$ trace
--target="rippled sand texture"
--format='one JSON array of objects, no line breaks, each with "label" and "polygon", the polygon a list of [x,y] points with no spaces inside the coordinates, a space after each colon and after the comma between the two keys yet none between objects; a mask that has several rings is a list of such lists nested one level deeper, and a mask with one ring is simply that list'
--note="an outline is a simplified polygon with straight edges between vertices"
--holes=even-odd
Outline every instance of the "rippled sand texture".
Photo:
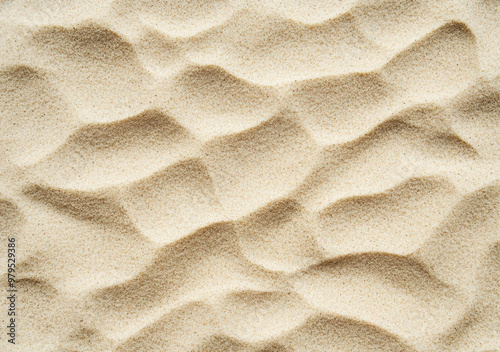
[{"label": "rippled sand texture", "polygon": [[[326,352],[384,351],[471,352],[500,351],[500,2],[496,0],[309,0],[167,0],[5,0],[0,2],[0,185],[1,256],[5,259],[8,237],[17,237],[18,319],[17,346],[10,345],[2,328],[1,351],[46,352]],[[7,325],[7,308],[1,310],[1,326]],[[3,293],[0,307],[8,307]]]}]

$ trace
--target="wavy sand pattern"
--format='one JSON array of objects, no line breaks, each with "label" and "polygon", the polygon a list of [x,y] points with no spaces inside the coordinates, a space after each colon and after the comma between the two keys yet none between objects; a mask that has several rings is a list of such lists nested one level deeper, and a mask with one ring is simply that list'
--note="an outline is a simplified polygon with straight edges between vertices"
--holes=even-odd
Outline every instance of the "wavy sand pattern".
[{"label": "wavy sand pattern", "polygon": [[[31,352],[312,352],[341,351],[483,352],[500,351],[500,2],[494,0],[354,0],[350,1],[246,0],[106,0],[13,0],[0,2],[0,216],[2,243],[17,237],[18,318],[17,345],[9,344],[2,328],[0,350]],[[7,313],[1,313],[1,326],[7,325]],[[7,245],[2,245],[0,252],[5,259]],[[9,306],[2,293],[1,307]]]}]

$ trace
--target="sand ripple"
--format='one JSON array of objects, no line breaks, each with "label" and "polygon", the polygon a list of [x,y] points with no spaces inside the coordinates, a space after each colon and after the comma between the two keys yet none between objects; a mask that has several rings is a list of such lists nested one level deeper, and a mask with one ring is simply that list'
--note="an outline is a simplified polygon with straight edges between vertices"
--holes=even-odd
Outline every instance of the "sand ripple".
[{"label": "sand ripple", "polygon": [[[317,351],[454,351],[473,352],[500,349],[500,192],[500,82],[498,1],[281,1],[185,1],[118,0],[96,1],[1,1],[0,6],[0,42],[6,49],[0,56],[0,231],[2,240],[15,235],[19,243],[18,284],[20,292],[19,352],[134,351],[221,351],[284,352]],[[12,350],[2,336],[0,350]]]}]

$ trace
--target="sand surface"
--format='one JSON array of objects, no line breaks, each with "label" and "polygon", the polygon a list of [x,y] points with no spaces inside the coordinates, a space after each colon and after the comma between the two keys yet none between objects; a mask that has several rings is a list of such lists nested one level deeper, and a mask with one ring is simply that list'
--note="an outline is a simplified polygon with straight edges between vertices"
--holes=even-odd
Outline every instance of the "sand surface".
[{"label": "sand surface", "polygon": [[[0,351],[39,352],[360,352],[364,351],[459,352],[500,351],[500,1],[494,0],[49,0],[1,0],[0,7],[0,223],[1,246]],[[8,343],[8,238],[16,240],[16,344]]]}]

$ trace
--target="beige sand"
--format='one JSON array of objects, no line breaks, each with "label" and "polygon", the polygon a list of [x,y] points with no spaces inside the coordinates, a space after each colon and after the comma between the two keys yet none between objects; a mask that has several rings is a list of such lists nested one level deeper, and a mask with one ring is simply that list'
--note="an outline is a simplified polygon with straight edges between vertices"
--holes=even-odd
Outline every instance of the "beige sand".
[{"label": "beige sand", "polygon": [[[230,351],[275,352],[377,351],[474,352],[500,350],[500,1],[494,0],[32,0],[0,0],[0,220],[1,248],[0,351],[45,352],[215,352]],[[8,342],[7,258],[8,238],[16,238],[16,288],[15,345]]]}]

